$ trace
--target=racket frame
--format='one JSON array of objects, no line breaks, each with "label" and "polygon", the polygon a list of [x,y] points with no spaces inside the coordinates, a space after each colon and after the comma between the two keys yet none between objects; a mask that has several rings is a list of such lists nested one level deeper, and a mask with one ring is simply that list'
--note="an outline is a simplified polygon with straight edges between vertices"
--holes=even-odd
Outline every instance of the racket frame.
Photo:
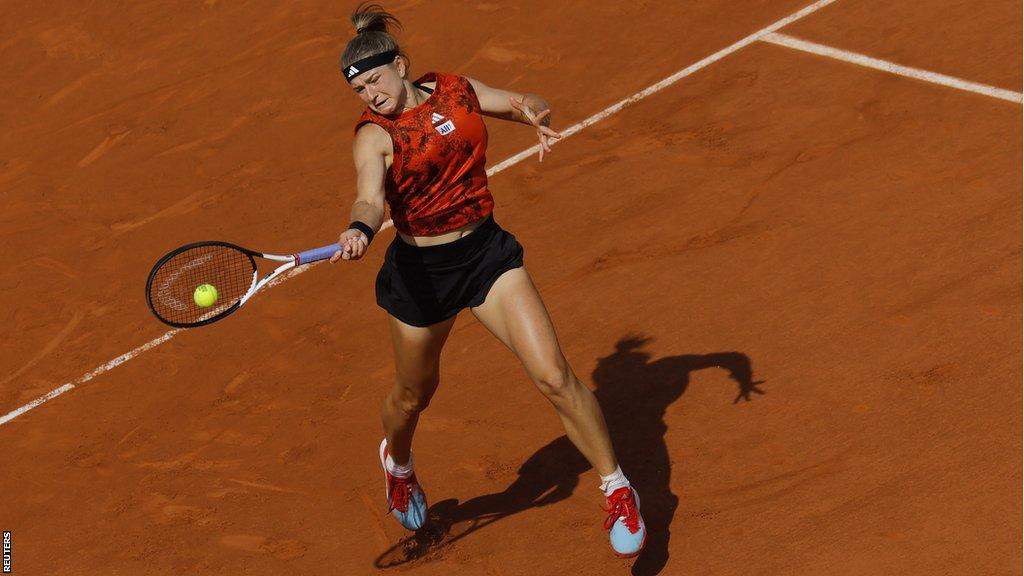
[{"label": "racket frame", "polygon": [[[328,259],[342,248],[339,244],[331,244],[289,255],[268,254],[251,250],[225,241],[204,241],[182,245],[160,258],[151,270],[146,283],[146,301],[150,309],[159,320],[176,328],[188,328],[202,326],[221,319],[229,315],[246,303],[255,293],[278,277],[296,266],[309,264]],[[169,321],[157,313],[152,301],[152,287],[156,274],[168,260],[185,251],[206,246],[218,246],[233,249],[247,256],[253,269],[253,277],[249,289],[240,297],[238,301],[226,309],[196,322],[184,323]],[[261,280],[258,276],[259,271],[254,259],[256,257],[283,263]]]},{"label": "racket frame", "polygon": [[[189,328],[203,326],[224,318],[234,312],[252,297],[256,292],[274,279],[296,266],[298,261],[297,254],[285,255],[266,254],[252,250],[225,241],[200,241],[178,247],[161,257],[152,268],[146,281],[146,301],[151,311],[158,319],[166,324],[176,328]],[[196,322],[185,323],[170,321],[157,314],[152,301],[152,287],[157,273],[168,260],[186,251],[207,246],[220,246],[236,250],[246,255],[249,259],[253,269],[253,275],[250,287],[242,297],[228,308],[208,318],[204,318]],[[285,262],[261,280],[258,276],[259,272],[254,257],[258,257],[273,261]]]}]

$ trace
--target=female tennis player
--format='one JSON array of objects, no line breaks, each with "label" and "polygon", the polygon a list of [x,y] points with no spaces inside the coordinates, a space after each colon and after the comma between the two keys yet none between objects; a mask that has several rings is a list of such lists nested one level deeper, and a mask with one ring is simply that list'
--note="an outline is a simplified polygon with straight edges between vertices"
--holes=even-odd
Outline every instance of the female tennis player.
[{"label": "female tennis player", "polygon": [[492,88],[477,80],[436,72],[411,81],[409,60],[388,30],[401,24],[380,6],[363,4],[351,16],[357,35],[348,42],[341,58],[341,69],[349,85],[367,106],[357,123],[353,154],[357,172],[357,195],[351,210],[351,224],[338,239],[342,250],[334,254],[330,262],[360,260],[383,223],[386,201],[398,234],[388,248],[376,282],[376,302],[387,312],[396,365],[396,383],[382,405],[384,436],[379,452],[386,479],[386,496],[391,512],[408,530],[420,529],[427,516],[427,500],[414,472],[411,445],[420,414],[427,407],[439,383],[439,355],[460,310],[468,308],[484,326],[517,355],[534,383],[553,405],[570,439],[600,475],[609,511],[604,525],[616,554],[627,557],[638,555],[647,538],[638,498],[617,463],[602,412],[592,392],[580,382],[561,352],[550,317],[523,263],[523,249],[515,237],[496,223],[485,171],[485,154],[488,138],[482,115],[527,124],[538,133],[541,160],[559,134],[550,128],[550,109],[542,97]]}]

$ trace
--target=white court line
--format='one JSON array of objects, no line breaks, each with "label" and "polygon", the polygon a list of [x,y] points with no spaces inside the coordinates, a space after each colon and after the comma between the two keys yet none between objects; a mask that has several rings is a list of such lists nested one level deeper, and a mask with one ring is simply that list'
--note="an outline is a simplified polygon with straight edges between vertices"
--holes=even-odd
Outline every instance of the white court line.
[{"label": "white court line", "polygon": [[[651,86],[628,97],[561,132],[562,140],[647,97],[747,46],[802,18],[838,0],[820,0],[788,16],[685,68]],[[495,170],[503,169],[539,152],[538,144],[510,158],[495,166]]]},{"label": "white court line", "polygon": [[[700,70],[732,53],[757,41],[783,27],[837,1],[838,0],[819,0],[802,9],[677,72],[653,85],[624,99],[593,115],[561,132],[564,139],[643,99]],[[175,329],[99,367],[71,383],[66,384],[0,418],[0,426],[20,415],[50,400],[152,348],[167,341],[181,330]],[[492,176],[539,152],[539,143],[507,159],[487,170],[487,175]],[[299,267],[268,284],[265,288],[272,287],[307,270],[315,264]],[[382,231],[394,225],[390,219],[381,227]]]},{"label": "white court line", "polygon": [[920,69],[900,65],[883,60],[803,40],[783,34],[773,33],[765,36],[762,41],[874,69],[988,96],[1020,104],[1024,101],[1024,94]]},{"label": "white court line", "polygon": [[167,332],[161,336],[126,353],[108,362],[88,373],[80,377],[72,383],[67,383],[56,389],[11,412],[0,418],[0,426],[22,414],[74,388],[127,361],[135,356],[161,344],[169,340],[181,330],[175,329]]}]

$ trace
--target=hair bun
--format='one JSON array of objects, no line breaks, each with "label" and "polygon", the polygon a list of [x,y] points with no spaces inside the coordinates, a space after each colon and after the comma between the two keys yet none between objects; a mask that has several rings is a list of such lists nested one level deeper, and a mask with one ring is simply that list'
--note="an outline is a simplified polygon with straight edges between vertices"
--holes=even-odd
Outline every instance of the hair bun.
[{"label": "hair bun", "polygon": [[341,63],[341,70],[347,70],[351,64],[361,59],[391,51],[395,51],[403,55],[397,43],[390,33],[390,29],[401,29],[401,24],[395,17],[383,9],[380,5],[367,2],[362,2],[352,14],[351,21],[356,34],[347,44],[342,54]]},{"label": "hair bun", "polygon": [[386,34],[390,32],[389,28],[393,27],[397,29],[401,28],[400,22],[380,5],[368,2],[362,2],[356,8],[351,17],[351,21],[355,28],[357,35],[367,32],[382,32]]}]

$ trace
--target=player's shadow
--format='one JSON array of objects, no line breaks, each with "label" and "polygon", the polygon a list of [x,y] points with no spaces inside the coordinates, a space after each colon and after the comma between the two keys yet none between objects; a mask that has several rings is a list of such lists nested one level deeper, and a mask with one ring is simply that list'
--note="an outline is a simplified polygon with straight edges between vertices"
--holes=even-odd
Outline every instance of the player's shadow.
[{"label": "player's shadow", "polygon": [[[679,500],[670,490],[670,459],[664,437],[667,429],[664,419],[665,410],[685,393],[692,371],[715,367],[726,369],[740,390],[733,403],[750,399],[751,394],[764,394],[753,377],[749,357],[739,352],[671,356],[653,360],[642,348],[649,340],[640,336],[628,336],[617,342],[615,352],[599,360],[593,375],[596,396],[603,410],[621,467],[641,496],[641,509],[649,533],[645,549],[633,564],[633,575],[657,575],[667,563],[671,522]],[[580,476],[591,467],[565,435],[536,451],[518,470],[519,477],[501,492],[479,496],[461,504],[456,500],[446,500],[431,506],[428,524],[415,534],[405,538],[377,558],[375,565],[381,569],[440,555],[445,547],[499,520],[525,510],[558,502],[570,496],[579,483]],[[593,534],[599,534],[600,517],[595,517]],[[607,546],[607,541],[594,541],[593,546]],[[595,475],[595,500],[600,501],[597,492]],[[578,538],[567,533],[565,538]]]}]

